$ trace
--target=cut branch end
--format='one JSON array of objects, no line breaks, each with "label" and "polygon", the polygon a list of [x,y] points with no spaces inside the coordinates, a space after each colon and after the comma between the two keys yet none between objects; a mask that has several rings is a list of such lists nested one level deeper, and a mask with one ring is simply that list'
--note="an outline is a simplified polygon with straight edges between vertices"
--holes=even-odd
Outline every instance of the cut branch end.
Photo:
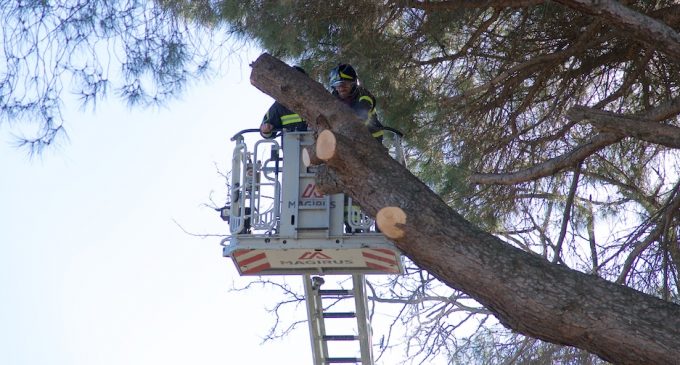
[{"label": "cut branch end", "polygon": [[403,237],[405,233],[401,226],[406,223],[406,214],[400,207],[383,207],[377,214],[376,219],[379,229],[389,238],[394,239],[398,239]]},{"label": "cut branch end", "polygon": [[302,149],[302,161],[305,167],[314,166],[322,164],[324,161],[317,157],[315,153],[314,148],[308,147],[306,147]]},{"label": "cut branch end", "polygon": [[334,157],[336,149],[336,139],[334,134],[329,130],[323,130],[319,135],[316,142],[316,156],[322,160],[327,161]]}]

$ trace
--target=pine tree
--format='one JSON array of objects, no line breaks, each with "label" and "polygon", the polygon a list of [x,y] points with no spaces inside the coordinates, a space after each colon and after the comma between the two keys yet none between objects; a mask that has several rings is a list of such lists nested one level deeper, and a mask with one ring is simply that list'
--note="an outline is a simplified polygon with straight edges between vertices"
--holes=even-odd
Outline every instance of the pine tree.
[{"label": "pine tree", "polygon": [[[639,290],[670,303],[678,303],[680,182],[678,178],[680,51],[680,6],[674,0],[634,1],[557,0],[424,1],[160,1],[154,3],[76,2],[50,6],[42,2],[2,3],[5,66],[0,83],[1,121],[38,118],[38,133],[24,142],[37,146],[49,143],[62,128],[58,110],[65,74],[76,78],[83,102],[95,102],[114,81],[100,50],[119,56],[123,79],[114,89],[135,104],[152,104],[180,92],[190,77],[207,69],[206,52],[195,41],[218,30],[241,39],[249,39],[278,58],[303,65],[312,77],[323,83],[329,70],[339,62],[353,63],[363,84],[376,95],[382,122],[406,132],[410,156],[408,167],[449,205],[470,222],[510,244],[550,262]],[[589,363],[579,351],[496,331],[498,327],[485,319],[492,313],[457,290],[434,285],[436,277],[417,268],[377,292],[377,300],[401,302],[410,320],[426,313],[438,319],[419,326],[405,320],[419,362],[441,355],[460,362],[501,363],[511,358],[524,361]],[[457,311],[470,313],[469,321],[483,323],[475,334],[459,340],[452,329],[458,325]],[[52,29],[44,39],[38,29]],[[47,68],[34,66],[49,60]]]}]

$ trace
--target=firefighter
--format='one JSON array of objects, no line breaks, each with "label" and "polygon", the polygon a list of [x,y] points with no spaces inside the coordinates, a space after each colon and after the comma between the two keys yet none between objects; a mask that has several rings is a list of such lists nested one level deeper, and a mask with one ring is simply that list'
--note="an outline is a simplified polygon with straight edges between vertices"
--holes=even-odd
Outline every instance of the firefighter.
[{"label": "firefighter", "polygon": [[378,120],[375,107],[376,103],[376,99],[367,89],[360,85],[357,73],[351,65],[347,64],[340,64],[331,71],[329,77],[329,84],[332,94],[351,107],[359,117],[363,120],[373,137],[381,143],[384,135],[383,126]]},{"label": "firefighter", "polygon": [[[376,103],[376,99],[367,89],[360,85],[357,73],[350,64],[340,64],[331,70],[329,77],[329,84],[332,94],[352,108],[368,128],[370,133],[377,141],[382,143],[384,133],[383,126],[378,120],[375,107]],[[345,231],[348,233],[362,233],[365,229],[353,229],[350,224],[350,218],[360,213],[360,209],[358,205],[353,204],[349,205],[349,197],[345,194],[344,209]],[[379,232],[377,225],[375,230]]]},{"label": "firefighter", "polygon": [[[274,132],[282,130],[285,131],[307,131],[307,125],[300,115],[291,111],[277,101],[275,101],[265,115],[260,126],[260,134],[265,138],[272,138],[275,134]],[[294,66],[295,69],[305,74],[307,73],[300,66]]]}]

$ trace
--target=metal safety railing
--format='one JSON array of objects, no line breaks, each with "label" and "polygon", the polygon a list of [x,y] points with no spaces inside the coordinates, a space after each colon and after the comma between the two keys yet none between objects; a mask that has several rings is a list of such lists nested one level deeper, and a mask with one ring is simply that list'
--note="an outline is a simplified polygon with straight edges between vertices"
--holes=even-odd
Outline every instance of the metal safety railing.
[{"label": "metal safety railing", "polygon": [[[231,234],[251,234],[255,232],[270,235],[280,231],[282,183],[281,179],[283,168],[283,148],[276,138],[262,139],[256,141],[251,151],[243,136],[250,133],[259,133],[259,129],[245,129],[234,135],[231,139],[235,144],[232,157],[232,166],[229,197],[226,205],[221,210],[222,218],[229,222],[229,229]],[[346,197],[345,202],[345,223],[348,232],[360,232],[377,231],[374,219],[362,212],[359,206],[353,203],[351,197]],[[403,134],[397,130],[389,127],[385,127],[384,145],[391,157],[403,165],[405,162],[402,144]]]},{"label": "metal safety railing", "polygon": [[[228,220],[231,234],[237,234],[250,233],[254,230],[270,232],[276,231],[279,220],[280,206],[281,182],[279,178],[281,157],[281,145],[274,139],[264,139],[256,142],[252,151],[249,150],[244,138],[244,133],[259,132],[259,129],[246,129],[236,134],[231,140],[236,142],[233,152],[229,199],[225,207],[228,213],[223,215],[223,219]],[[269,148],[269,157],[263,152]]]}]

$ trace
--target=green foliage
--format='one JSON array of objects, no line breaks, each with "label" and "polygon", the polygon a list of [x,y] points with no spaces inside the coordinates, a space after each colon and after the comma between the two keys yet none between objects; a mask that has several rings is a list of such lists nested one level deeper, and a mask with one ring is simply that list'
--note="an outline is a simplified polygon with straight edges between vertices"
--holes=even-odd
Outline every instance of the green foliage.
[{"label": "green foliage", "polygon": [[0,6],[0,16],[3,20],[2,33],[4,47],[0,51],[0,59],[4,61],[0,70],[0,122],[21,122],[30,123],[19,143],[34,152],[51,143],[64,132],[60,106],[65,93],[72,93],[79,97],[84,106],[93,106],[112,89],[132,106],[150,106],[157,105],[180,94],[189,81],[202,76],[207,70],[211,55],[206,47],[210,42],[210,32],[204,31],[198,38],[193,27],[183,19],[151,2],[139,1],[100,1],[18,2],[4,1]]}]

